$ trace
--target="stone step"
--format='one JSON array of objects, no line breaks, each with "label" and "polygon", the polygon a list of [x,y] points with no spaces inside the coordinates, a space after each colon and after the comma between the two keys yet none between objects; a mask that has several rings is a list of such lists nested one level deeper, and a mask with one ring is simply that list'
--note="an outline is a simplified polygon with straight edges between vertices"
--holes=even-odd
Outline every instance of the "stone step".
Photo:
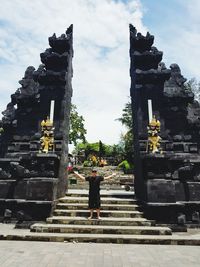
[{"label": "stone step", "polygon": [[[76,184],[68,184],[68,188],[71,190],[77,190],[75,189],[84,190],[89,190],[89,186],[87,185],[85,185],[85,183],[80,184],[80,183]],[[106,190],[119,190],[121,189],[121,185],[119,184],[108,184],[110,185],[105,184],[103,185],[101,185],[101,189]]]},{"label": "stone step", "polygon": [[102,217],[102,219],[100,220],[93,219],[91,220],[86,219],[88,218],[80,217],[79,217],[59,216],[54,216],[47,218],[47,223],[58,224],[78,225],[101,225],[128,226],[150,226],[155,224],[155,222],[153,221],[148,220],[144,218],[125,218],[121,217],[117,218],[111,217]]},{"label": "stone step", "polygon": [[14,234],[0,234],[0,240],[13,240],[30,241],[53,242],[80,242],[107,243],[130,244],[147,244],[168,245],[200,245],[200,238],[195,238],[182,236],[164,235],[123,235],[101,234],[83,234],[67,233],[63,234],[55,233],[31,233],[27,234],[18,233]]},{"label": "stone step", "polygon": [[[135,193],[131,191],[132,192],[128,192],[120,190],[102,190],[100,193],[101,197],[108,198],[115,198],[130,199],[134,199],[135,195]],[[71,192],[66,193],[66,196],[69,197],[88,197],[88,190],[72,190],[71,188]]]},{"label": "stone step", "polygon": [[[138,211],[128,211],[114,210],[110,211],[106,210],[102,210],[101,213],[101,217],[120,217],[131,218],[142,217],[143,215],[143,213]],[[83,216],[87,217],[88,215],[88,210],[63,210],[55,209],[53,213],[54,215],[61,216],[74,216],[72,217],[79,216]]]},{"label": "stone step", "polygon": [[[132,204],[133,205],[129,204],[102,204],[101,206],[101,210],[132,210],[136,210],[140,207],[138,205]],[[88,209],[88,204],[86,203],[75,203],[77,204],[71,203],[59,203],[56,205],[56,209]]]},{"label": "stone step", "polygon": [[[85,184],[85,182],[81,183],[79,182],[76,184],[70,184],[70,181],[68,184],[68,189],[71,190],[78,190],[76,189],[83,190],[89,190],[89,185]],[[123,186],[119,183],[112,184],[108,184],[104,183],[105,184],[101,184],[101,189],[104,190],[124,190],[126,192],[122,187]]]},{"label": "stone step", "polygon": [[[112,197],[101,197],[101,203],[104,204],[135,204],[138,202],[134,199],[124,199]],[[68,196],[59,199],[60,204],[61,203],[88,203],[88,197],[66,197]]]},{"label": "stone step", "polygon": [[120,226],[92,225],[76,225],[54,224],[41,224],[37,223],[31,226],[31,231],[34,232],[39,232],[60,233],[83,233],[90,234],[88,233],[97,234],[120,234],[139,235],[171,235],[171,231],[172,230],[167,227],[163,227],[143,226]]}]

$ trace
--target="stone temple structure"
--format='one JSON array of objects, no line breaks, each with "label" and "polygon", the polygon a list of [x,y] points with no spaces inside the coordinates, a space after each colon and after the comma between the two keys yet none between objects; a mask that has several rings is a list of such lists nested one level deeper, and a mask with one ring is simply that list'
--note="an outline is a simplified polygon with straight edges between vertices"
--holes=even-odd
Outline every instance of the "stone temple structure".
[{"label": "stone temple structure", "polygon": [[[11,95],[11,100],[3,114],[1,122],[1,126],[3,130],[0,137],[0,217],[3,217],[6,210],[10,210],[13,217],[17,217],[19,214],[23,215],[26,219],[35,220],[45,219],[50,213],[55,200],[65,194],[67,184],[66,173],[68,146],[67,148],[68,141],[69,119],[72,90],[71,82],[72,76],[73,36],[73,26],[71,25],[64,34],[57,38],[55,34],[49,38],[49,43],[50,47],[40,54],[42,63],[37,70],[30,65],[26,70],[24,76],[19,82],[21,87],[15,93]],[[41,121],[45,120],[50,114],[50,107],[53,100],[54,104],[54,112],[53,116],[55,148],[53,152],[45,153],[39,153],[40,148],[41,128]]]},{"label": "stone temple structure", "polygon": [[[181,75],[181,70],[177,64],[172,64],[168,70],[162,60],[163,53],[153,46],[154,37],[148,33],[144,36],[136,31],[136,29],[130,24],[130,54],[131,64],[130,68],[131,84],[131,92],[134,132],[135,179],[135,189],[137,198],[144,204],[146,215],[150,218],[155,218],[159,221],[178,222],[182,217],[183,221],[192,222],[199,222],[200,202],[200,104],[194,100],[194,95],[189,88],[185,86],[186,79]],[[160,121],[161,125],[160,135],[162,139],[161,144],[162,153],[151,153],[147,152],[147,138],[148,140],[147,127],[149,122],[148,101],[151,99],[153,114]]]}]

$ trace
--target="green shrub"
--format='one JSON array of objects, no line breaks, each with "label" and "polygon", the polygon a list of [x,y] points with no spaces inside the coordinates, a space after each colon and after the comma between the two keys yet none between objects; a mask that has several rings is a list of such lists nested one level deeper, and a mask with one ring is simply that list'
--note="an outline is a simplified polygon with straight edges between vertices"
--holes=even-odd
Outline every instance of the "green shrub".
[{"label": "green shrub", "polygon": [[86,167],[91,167],[92,166],[91,161],[86,160],[83,162],[83,166]]},{"label": "green shrub", "polygon": [[124,171],[127,170],[133,169],[133,164],[131,164],[126,160],[122,161],[118,166],[118,168],[120,168],[124,170]]}]

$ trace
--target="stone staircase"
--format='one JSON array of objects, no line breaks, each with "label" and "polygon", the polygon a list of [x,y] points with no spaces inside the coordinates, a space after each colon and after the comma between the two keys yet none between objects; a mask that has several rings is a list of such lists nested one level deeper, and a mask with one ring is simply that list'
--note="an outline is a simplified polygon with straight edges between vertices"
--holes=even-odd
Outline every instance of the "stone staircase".
[{"label": "stone staircase", "polygon": [[[124,185],[128,184],[133,183],[133,174],[124,174],[124,172],[116,166],[107,166],[103,167],[96,167],[94,168],[98,170],[98,175],[103,176],[108,176],[114,172],[116,173],[116,176],[115,176],[108,180],[103,181],[101,184],[101,189],[110,190],[114,190],[121,189],[121,186]],[[69,173],[69,178],[68,189],[87,189],[89,188],[89,184],[82,180],[75,177],[73,173]],[[82,167],[78,166],[78,171],[85,177],[89,176],[91,173],[91,167]]]},{"label": "stone staircase", "polygon": [[162,244],[162,239],[156,237],[165,237],[171,235],[171,230],[167,227],[159,227],[155,226],[153,221],[150,221],[144,218],[139,206],[134,198],[134,193],[120,190],[101,190],[101,220],[93,219],[88,221],[87,198],[87,190],[70,190],[66,197],[60,198],[57,204],[52,217],[47,218],[46,224],[44,223],[37,223],[31,226],[31,231],[30,240],[50,241],[71,242],[85,242],[108,243],[145,243]]}]

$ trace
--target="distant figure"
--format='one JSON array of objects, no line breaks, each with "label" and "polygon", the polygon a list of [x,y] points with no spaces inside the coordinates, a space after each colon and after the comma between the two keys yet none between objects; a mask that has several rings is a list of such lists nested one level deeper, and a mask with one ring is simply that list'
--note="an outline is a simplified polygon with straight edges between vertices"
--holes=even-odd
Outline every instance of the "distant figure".
[{"label": "distant figure", "polygon": [[68,164],[67,170],[70,174],[73,170],[73,166],[72,162],[69,161]]},{"label": "distant figure", "polygon": [[77,172],[74,172],[75,176],[81,179],[89,182],[89,197],[88,204],[90,212],[90,217],[89,215],[88,219],[92,219],[93,217],[93,213],[94,209],[96,209],[97,215],[97,219],[101,219],[100,216],[100,182],[111,178],[117,174],[114,173],[106,177],[100,176],[97,175],[97,170],[95,169],[93,169],[91,173],[91,176],[85,177]]}]

